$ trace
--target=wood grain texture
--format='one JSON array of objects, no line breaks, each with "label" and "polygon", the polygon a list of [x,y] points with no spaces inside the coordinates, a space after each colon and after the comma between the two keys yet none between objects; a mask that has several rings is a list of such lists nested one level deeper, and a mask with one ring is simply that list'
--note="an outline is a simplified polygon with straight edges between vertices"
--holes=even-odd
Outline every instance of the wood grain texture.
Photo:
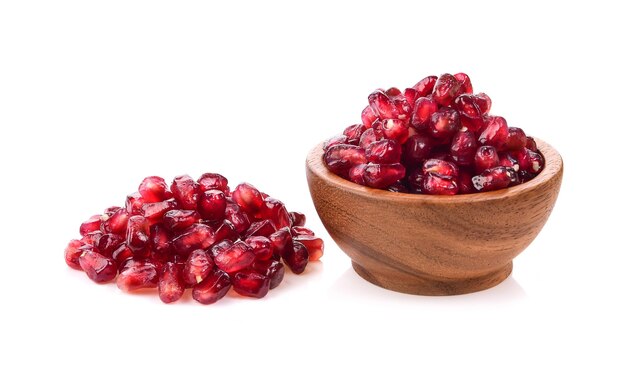
[{"label": "wood grain texture", "polygon": [[323,224],[337,244],[352,260],[355,271],[366,280],[384,288],[407,293],[427,295],[448,295],[468,293],[490,288],[505,280],[512,271],[512,260],[532,242],[547,221],[559,193],[563,171],[563,162],[557,151],[545,142],[535,138],[539,149],[546,159],[545,169],[534,179],[526,183],[502,190],[468,195],[436,196],[395,193],[361,186],[343,179],[327,170],[322,160],[322,143],[309,152],[306,164],[307,178],[312,199]]}]

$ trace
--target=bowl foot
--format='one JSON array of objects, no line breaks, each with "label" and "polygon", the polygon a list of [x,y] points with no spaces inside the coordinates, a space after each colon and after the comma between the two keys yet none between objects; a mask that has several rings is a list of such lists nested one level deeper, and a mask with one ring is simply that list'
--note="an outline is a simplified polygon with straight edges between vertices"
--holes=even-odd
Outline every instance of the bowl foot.
[{"label": "bowl foot", "polygon": [[504,281],[510,274],[512,270],[512,262],[510,262],[502,268],[493,272],[479,277],[460,279],[447,279],[433,278],[411,274],[394,272],[390,273],[378,271],[375,269],[367,269],[353,261],[352,265],[356,273],[361,277],[371,283],[386,289],[404,293],[420,295],[456,295],[476,292],[490,288]]}]

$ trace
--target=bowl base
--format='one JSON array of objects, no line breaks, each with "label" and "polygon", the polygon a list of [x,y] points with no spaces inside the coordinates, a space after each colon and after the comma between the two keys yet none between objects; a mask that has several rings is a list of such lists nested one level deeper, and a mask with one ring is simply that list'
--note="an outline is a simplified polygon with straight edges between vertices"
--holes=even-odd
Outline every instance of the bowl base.
[{"label": "bowl base", "polygon": [[502,268],[489,274],[473,278],[443,280],[439,279],[424,277],[411,274],[394,272],[392,273],[385,273],[372,269],[367,269],[353,261],[352,264],[354,270],[359,276],[371,283],[386,289],[409,294],[438,296],[445,295],[457,295],[475,292],[487,289],[495,286],[505,280],[512,273],[512,262],[510,262]]}]

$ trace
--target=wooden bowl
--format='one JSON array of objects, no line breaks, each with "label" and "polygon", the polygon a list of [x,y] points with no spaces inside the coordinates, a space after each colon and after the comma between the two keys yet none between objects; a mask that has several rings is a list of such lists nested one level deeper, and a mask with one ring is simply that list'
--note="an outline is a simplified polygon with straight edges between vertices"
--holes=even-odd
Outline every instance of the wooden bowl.
[{"label": "wooden bowl", "polygon": [[563,162],[558,152],[545,142],[535,138],[539,150],[545,157],[546,164],[544,170],[530,182],[501,190],[467,195],[438,196],[397,193],[365,187],[343,179],[329,171],[322,162],[323,144],[317,146],[308,154],[306,166],[308,183],[314,204],[323,224],[340,248],[351,258],[354,270],[367,281],[387,289],[406,293],[426,295],[450,295],[474,292],[493,287],[508,277],[512,270],[512,260],[532,242],[548,219],[557,198],[563,174]]}]

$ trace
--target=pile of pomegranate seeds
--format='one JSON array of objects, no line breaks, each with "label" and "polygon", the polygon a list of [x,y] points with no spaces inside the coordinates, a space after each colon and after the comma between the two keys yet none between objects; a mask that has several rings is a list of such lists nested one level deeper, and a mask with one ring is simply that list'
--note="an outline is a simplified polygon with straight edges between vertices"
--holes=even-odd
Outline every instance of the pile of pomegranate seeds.
[{"label": "pile of pomegranate seeds", "polygon": [[231,192],[226,178],[219,174],[205,173],[196,182],[189,175],[177,176],[169,188],[163,178],[153,176],[143,179],[137,192],[127,196],[125,207],[110,207],[100,215],[95,215],[80,225],[81,240],[71,240],[65,251],[65,262],[72,268],[84,271],[90,279],[99,284],[115,280],[121,290],[129,292],[144,288],[157,288],[160,299],[167,304],[181,298],[186,288],[192,288],[192,298],[203,304],[211,304],[224,297],[231,288],[241,295],[260,298],[279,285],[285,273],[284,264],[294,273],[301,274],[309,261],[318,261],[323,254],[324,242],[305,226],[306,216],[297,212],[289,212],[281,201],[268,196],[247,183],[240,184]]},{"label": "pile of pomegranate seeds", "polygon": [[355,124],[346,128],[341,135],[330,138],[324,145],[324,161],[329,170],[344,178],[361,185],[398,192],[444,195],[463,194],[496,190],[523,183],[535,177],[544,168],[544,158],[538,151],[534,140],[517,127],[509,127],[503,117],[490,115],[491,99],[484,93],[474,94],[470,79],[464,72],[453,75],[428,76],[403,92],[396,88],[385,90],[379,89],[368,95],[369,105],[361,112],[362,124]]}]

